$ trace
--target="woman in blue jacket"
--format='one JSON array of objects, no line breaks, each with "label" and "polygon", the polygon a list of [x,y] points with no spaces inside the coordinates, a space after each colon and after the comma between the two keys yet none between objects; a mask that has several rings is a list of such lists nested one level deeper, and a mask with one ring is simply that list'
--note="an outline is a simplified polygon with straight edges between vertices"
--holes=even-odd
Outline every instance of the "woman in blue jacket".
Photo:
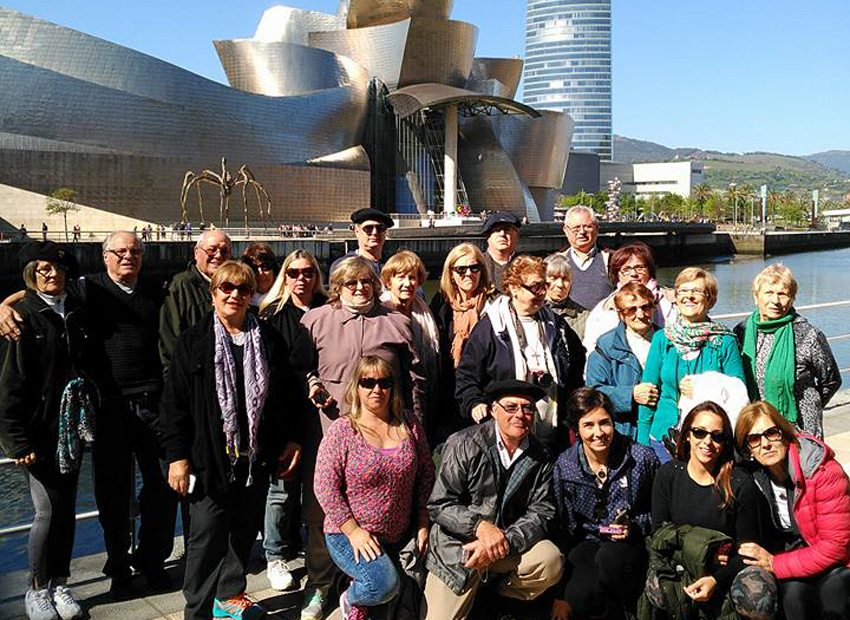
[{"label": "woman in blue jacket", "polygon": [[587,386],[595,387],[610,398],[613,406],[612,413],[617,431],[633,439],[637,433],[637,414],[639,405],[655,405],[658,398],[658,389],[655,385],[641,381],[644,366],[648,356],[653,335],[658,328],[653,322],[653,313],[655,306],[655,296],[645,285],[635,282],[630,282],[622,287],[614,296],[614,304],[620,321],[616,328],[602,335],[596,342],[595,349],[589,353],[585,377]]},{"label": "woman in blue jacket", "polygon": [[679,313],[679,317],[654,335],[641,380],[656,386],[659,390],[658,402],[654,406],[644,405],[639,406],[637,441],[654,448],[662,462],[670,462],[671,456],[664,447],[663,438],[680,423],[679,400],[681,394],[689,398],[693,393],[693,375],[714,371],[745,381],[742,361],[734,334],[725,326],[710,319],[707,314],[717,301],[718,284],[715,277],[701,268],[691,267],[681,271],[675,282],[676,303]]}]

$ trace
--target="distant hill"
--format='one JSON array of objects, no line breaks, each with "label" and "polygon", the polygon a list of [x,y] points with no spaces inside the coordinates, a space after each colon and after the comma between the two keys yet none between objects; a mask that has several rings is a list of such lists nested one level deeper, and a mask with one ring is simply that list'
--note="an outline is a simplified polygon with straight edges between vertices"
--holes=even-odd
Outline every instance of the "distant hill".
[{"label": "distant hill", "polygon": [[775,191],[820,189],[825,190],[827,198],[837,200],[850,191],[850,151],[833,151],[813,155],[804,158],[773,153],[757,152],[741,154],[720,152],[695,148],[671,148],[652,142],[633,139],[614,135],[614,159],[619,162],[632,163],[655,161],[682,161],[697,160],[704,164],[706,184],[718,189],[726,189],[730,183],[747,184],[755,187],[765,184]]}]

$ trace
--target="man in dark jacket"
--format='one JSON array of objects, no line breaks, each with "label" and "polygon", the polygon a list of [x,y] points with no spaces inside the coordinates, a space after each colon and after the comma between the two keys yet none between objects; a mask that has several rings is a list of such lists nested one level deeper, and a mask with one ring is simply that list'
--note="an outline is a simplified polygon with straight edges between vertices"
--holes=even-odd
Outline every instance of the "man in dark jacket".
[{"label": "man in dark jacket", "polygon": [[543,390],[524,381],[508,380],[491,384],[486,391],[494,419],[458,432],[450,437],[443,452],[441,468],[428,505],[433,523],[426,565],[429,570],[425,591],[426,620],[447,620],[467,618],[484,574],[507,574],[500,590],[501,595],[522,600],[533,600],[560,580],[563,569],[563,559],[557,547],[547,538],[556,513],[552,492],[552,468],[548,452],[531,433],[535,412],[534,403],[545,395]]}]

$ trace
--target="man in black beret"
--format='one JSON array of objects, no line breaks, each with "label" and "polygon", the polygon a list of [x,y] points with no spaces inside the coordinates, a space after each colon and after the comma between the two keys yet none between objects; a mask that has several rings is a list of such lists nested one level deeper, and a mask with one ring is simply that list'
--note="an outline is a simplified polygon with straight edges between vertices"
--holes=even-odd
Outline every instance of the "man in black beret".
[{"label": "man in black beret", "polygon": [[387,230],[394,226],[394,222],[388,214],[373,208],[363,208],[352,213],[350,218],[354,225],[354,230],[358,244],[358,248],[349,252],[332,263],[330,270],[330,274],[343,259],[353,256],[359,256],[367,260],[374,268],[379,277],[383,264],[382,257],[383,247],[386,240]]},{"label": "man in black beret", "polygon": [[486,219],[481,231],[487,239],[487,250],[484,255],[486,264],[492,279],[497,288],[501,291],[501,277],[508,264],[515,254],[518,242],[521,221],[515,214],[507,212],[494,212]]},{"label": "man in black beret", "polygon": [[493,418],[453,434],[446,443],[437,480],[428,503],[429,513],[433,521],[426,564],[429,571],[425,589],[427,620],[461,619],[467,617],[484,574],[506,575],[499,582],[499,595],[522,601],[533,600],[561,579],[564,561],[556,545],[547,538],[556,516],[552,487],[552,467],[549,453],[531,433],[536,413],[535,402],[545,395],[542,389],[524,381],[508,380],[491,383],[486,392]]}]

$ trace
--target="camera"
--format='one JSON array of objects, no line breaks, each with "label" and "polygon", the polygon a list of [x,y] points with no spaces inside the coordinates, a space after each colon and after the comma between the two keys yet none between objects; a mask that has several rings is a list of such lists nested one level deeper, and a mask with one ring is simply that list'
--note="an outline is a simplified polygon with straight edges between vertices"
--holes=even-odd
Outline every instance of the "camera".
[{"label": "camera", "polygon": [[531,373],[531,382],[532,384],[542,388],[547,389],[553,385],[554,380],[551,374],[547,372],[539,371]]}]

